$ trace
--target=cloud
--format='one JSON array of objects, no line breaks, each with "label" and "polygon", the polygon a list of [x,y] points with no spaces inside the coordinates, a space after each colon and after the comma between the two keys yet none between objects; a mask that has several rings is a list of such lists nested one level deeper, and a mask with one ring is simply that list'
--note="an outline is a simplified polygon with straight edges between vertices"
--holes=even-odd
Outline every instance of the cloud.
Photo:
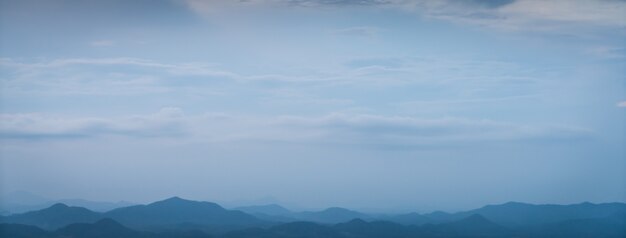
[{"label": "cloud", "polygon": [[115,45],[115,42],[110,40],[99,40],[97,41],[93,41],[89,43],[91,46],[96,47],[107,47]]},{"label": "cloud", "polygon": [[[29,61],[4,58],[0,60],[0,70],[6,73],[0,77],[0,81],[5,89],[5,97],[56,96],[60,95],[91,96],[142,96],[169,95],[173,97],[199,97],[216,96],[225,97],[234,96],[254,97],[260,102],[267,101],[307,104],[336,104],[348,105],[358,101],[351,96],[329,95],[317,89],[323,87],[350,86],[364,88],[373,88],[385,92],[399,86],[427,87],[436,90],[458,94],[478,90],[488,90],[501,92],[516,91],[511,95],[536,93],[541,75],[516,63],[492,61],[476,61],[423,58],[374,58],[356,59],[333,69],[283,73],[279,71],[266,73],[248,74],[222,69],[214,64],[206,62],[167,63],[143,59],[129,58],[72,58]],[[275,94],[282,89],[291,89],[290,96]],[[346,92],[355,93],[349,87]]]},{"label": "cloud", "polygon": [[212,143],[218,143],[245,141],[317,144],[389,146],[442,146],[489,141],[525,141],[541,139],[564,140],[583,138],[590,135],[591,131],[580,127],[556,125],[533,126],[487,120],[479,120],[460,118],[442,118],[428,119],[411,117],[337,113],[320,116],[305,117],[301,116],[242,116],[219,113],[208,113],[200,115],[187,115],[177,108],[163,108],[158,113],[113,118],[93,117],[72,118],[38,114],[1,114],[0,137],[4,139],[53,139],[78,137],[121,136],[138,138],[155,137],[168,137]]},{"label": "cloud", "polygon": [[72,138],[91,137],[109,135],[117,135],[133,137],[165,137],[180,136],[186,133],[183,124],[183,114],[181,110],[177,108],[163,108],[157,113],[146,115],[136,115],[118,118],[106,118],[88,117],[72,118],[38,114],[4,114],[0,115],[0,138],[34,139],[57,138]]},{"label": "cloud", "polygon": [[377,35],[380,30],[379,28],[373,27],[352,27],[348,28],[345,28],[336,30],[331,33],[338,35],[355,36],[372,37],[376,35]]},{"label": "cloud", "polygon": [[309,7],[329,5],[334,6],[356,6],[360,5],[362,6],[385,5],[390,4],[394,2],[389,0],[284,0],[285,3],[292,5]]},{"label": "cloud", "polygon": [[618,102],[617,105],[619,107],[626,107],[626,101],[620,101],[622,102]]},{"label": "cloud", "polygon": [[567,138],[577,138],[588,135],[590,131],[584,128],[561,126],[532,126],[486,120],[477,120],[461,118],[446,118],[430,119],[396,116],[388,116],[361,114],[332,114],[326,116],[314,118],[294,117],[282,117],[274,119],[274,123],[289,128],[305,128],[304,131],[316,132],[318,136],[323,137],[323,141],[330,141],[341,144],[365,144],[398,146],[407,145],[431,145],[444,146],[448,143],[470,143],[484,141],[502,141],[556,138],[562,139]]},{"label": "cloud", "polygon": [[626,22],[623,17],[623,11],[626,7],[626,2],[617,0],[495,0],[491,1],[485,0],[351,0],[250,0],[244,1],[186,0],[187,4],[191,9],[204,15],[217,14],[229,8],[295,7],[339,7],[358,6],[400,10],[413,12],[425,17],[465,24],[470,24],[512,31],[540,31],[544,32],[557,31],[579,31],[582,27],[592,31],[597,26],[617,28],[622,28],[626,26]]}]

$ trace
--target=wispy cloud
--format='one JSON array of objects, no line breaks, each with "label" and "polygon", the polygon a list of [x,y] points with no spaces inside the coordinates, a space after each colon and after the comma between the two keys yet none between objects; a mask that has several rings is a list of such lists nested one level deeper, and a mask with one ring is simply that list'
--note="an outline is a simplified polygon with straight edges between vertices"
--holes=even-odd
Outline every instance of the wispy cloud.
[{"label": "wispy cloud", "polygon": [[626,101],[620,101],[622,102],[618,102],[617,105],[619,107],[626,107]]},{"label": "wispy cloud", "polygon": [[359,1],[337,0],[264,0],[232,1],[219,1],[187,0],[188,6],[197,12],[204,14],[213,14],[218,13],[220,8],[228,7],[233,8],[268,6],[278,7],[282,6],[309,7],[338,7],[355,6],[374,7],[388,9],[396,9],[414,12],[425,17],[451,21],[459,23],[478,25],[506,30],[523,31],[559,31],[573,27],[579,30],[581,25],[586,28],[597,26],[615,27],[620,28],[626,26],[626,22],[623,17],[626,2],[615,0],[553,0],[549,1],[537,0],[497,0],[493,1],[481,0],[460,1],[456,0],[365,0]]},{"label": "wispy cloud", "polygon": [[[186,85],[193,82],[197,86],[204,82],[216,80],[226,80],[234,82],[257,82],[262,81],[279,82],[283,84],[355,84],[362,85],[383,83],[387,85],[413,83],[446,84],[457,84],[480,83],[481,87],[512,83],[518,85],[522,82],[534,82],[533,78],[526,75],[525,70],[519,65],[507,62],[428,59],[414,59],[410,58],[396,59],[391,64],[389,60],[358,60],[348,64],[346,68],[323,71],[317,73],[287,74],[278,73],[256,74],[245,74],[221,69],[214,64],[201,62],[179,63],[165,63],[142,59],[130,58],[73,58],[31,62],[25,62],[6,58],[0,60],[0,66],[11,75],[1,78],[6,86],[16,89],[30,89],[53,90],[56,86],[61,87],[68,93],[105,93],[107,86],[115,88],[116,93],[146,90],[148,92],[155,92],[173,89],[175,85]],[[180,77],[200,77],[200,81],[185,81]],[[509,76],[514,72],[522,73],[514,77]],[[500,71],[493,71],[497,67]],[[439,75],[436,79],[433,75]]]},{"label": "wispy cloud", "polygon": [[377,35],[380,31],[380,29],[376,27],[372,27],[363,26],[359,27],[353,27],[340,29],[332,31],[333,34],[340,35],[353,36],[357,36],[372,37]]},{"label": "wispy cloud", "polygon": [[157,113],[145,115],[134,115],[114,118],[94,117],[62,117],[40,114],[1,114],[0,137],[7,139],[49,139],[73,137],[92,137],[113,135],[132,137],[183,137],[189,140],[198,140],[208,142],[257,141],[295,143],[301,142],[314,144],[400,146],[416,145],[429,146],[445,146],[449,143],[471,143],[479,141],[512,141],[542,139],[566,140],[590,136],[591,130],[573,126],[553,125],[533,126],[487,120],[476,120],[460,118],[445,118],[429,119],[399,116],[387,116],[367,114],[354,114],[336,113],[320,116],[305,117],[288,115],[267,117],[263,116],[246,116],[217,113],[207,113],[199,115],[187,115],[177,108],[163,108]]},{"label": "wispy cloud", "polygon": [[183,126],[184,117],[181,110],[177,108],[163,108],[157,113],[146,115],[135,115],[118,118],[86,117],[80,117],[74,118],[40,114],[4,114],[0,115],[0,137],[4,138],[31,139],[60,138],[90,137],[108,135],[119,135],[135,137],[147,137],[180,136],[186,133]]},{"label": "wispy cloud", "polygon": [[96,40],[98,41],[93,41],[89,43],[91,46],[96,47],[107,47],[115,45],[115,42],[111,40]]}]

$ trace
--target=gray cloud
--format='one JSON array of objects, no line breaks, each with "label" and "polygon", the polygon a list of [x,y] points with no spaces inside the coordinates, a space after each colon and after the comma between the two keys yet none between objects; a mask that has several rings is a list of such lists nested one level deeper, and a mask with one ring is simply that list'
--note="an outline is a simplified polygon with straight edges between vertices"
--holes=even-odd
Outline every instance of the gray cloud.
[{"label": "gray cloud", "polygon": [[183,115],[181,110],[177,108],[163,108],[158,113],[147,115],[138,115],[119,118],[108,118],[88,117],[72,118],[38,114],[4,114],[0,115],[0,137],[7,139],[40,139],[63,138],[91,137],[109,135],[118,135],[134,137],[163,137],[180,136],[186,133],[183,124]]},{"label": "gray cloud", "polygon": [[219,113],[189,116],[184,114],[177,108],[165,108],[154,114],[129,116],[116,118],[95,118],[91,117],[79,118],[56,117],[48,115],[30,114],[3,114],[0,126],[0,136],[5,139],[17,138],[28,139],[91,137],[113,135],[131,137],[175,137],[190,141],[219,142],[250,141],[273,141],[278,142],[347,145],[446,146],[452,143],[471,143],[485,141],[511,141],[545,139],[565,140],[582,138],[591,135],[591,130],[572,126],[554,125],[533,126],[487,120],[478,120],[459,118],[448,118],[428,119],[398,116],[386,116],[363,114],[333,114],[312,117],[288,116],[263,117],[259,116],[238,116]]},{"label": "gray cloud", "polygon": [[449,21],[464,24],[470,24],[512,31],[571,32],[578,32],[582,29],[591,30],[594,26],[613,27],[625,27],[626,23],[623,18],[623,10],[626,6],[626,2],[622,1],[600,0],[553,0],[549,1],[535,0],[443,0],[305,0],[251,0],[242,2],[220,1],[187,0],[188,6],[195,11],[204,14],[219,14],[219,9],[230,8],[270,6],[325,7],[344,7],[353,6],[376,7],[413,12],[425,17]]}]

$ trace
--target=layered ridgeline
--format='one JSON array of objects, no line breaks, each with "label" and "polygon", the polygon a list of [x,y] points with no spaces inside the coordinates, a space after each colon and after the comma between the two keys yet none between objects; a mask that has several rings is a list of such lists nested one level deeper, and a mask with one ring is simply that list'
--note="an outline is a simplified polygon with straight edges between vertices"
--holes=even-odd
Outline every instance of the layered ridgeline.
[{"label": "layered ridgeline", "polygon": [[6,223],[13,223],[37,226],[44,229],[53,230],[75,223],[92,223],[105,218],[110,218],[133,229],[146,230],[160,230],[179,229],[186,230],[195,229],[209,231],[219,231],[237,229],[249,227],[262,227],[273,224],[238,210],[228,210],[214,203],[185,200],[177,197],[164,200],[145,205],[137,205],[115,209],[104,213],[100,213],[79,207],[72,207],[62,204],[57,204],[45,209],[2,217],[1,222]]},{"label": "layered ridgeline", "polygon": [[431,237],[626,237],[626,204],[620,203],[560,205],[537,205],[518,203],[509,203],[498,205],[491,205],[465,212],[453,213],[436,212],[427,214],[410,213],[397,215],[372,215],[341,208],[331,208],[320,211],[300,212],[291,211],[278,205],[250,206],[228,210],[214,203],[185,200],[177,197],[144,205],[137,205],[115,209],[104,213],[96,212],[83,208],[57,204],[45,209],[1,217],[0,237],[76,237],[227,237]]},{"label": "layered ridgeline", "polygon": [[5,215],[23,213],[29,211],[40,210],[51,206],[55,204],[62,203],[71,206],[83,207],[93,211],[104,212],[117,208],[136,205],[132,203],[123,201],[113,202],[93,201],[82,199],[53,199],[34,194],[24,191],[15,191],[3,195],[3,196],[0,202],[0,215]]}]

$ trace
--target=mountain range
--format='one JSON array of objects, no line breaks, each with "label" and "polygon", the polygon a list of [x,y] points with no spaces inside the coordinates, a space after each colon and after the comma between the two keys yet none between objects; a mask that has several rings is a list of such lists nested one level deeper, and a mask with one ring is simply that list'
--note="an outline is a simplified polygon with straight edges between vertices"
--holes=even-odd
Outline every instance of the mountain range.
[{"label": "mountain range", "polygon": [[144,205],[137,205],[119,208],[106,212],[96,212],[85,208],[58,204],[40,210],[0,217],[0,237],[76,237],[120,237],[276,237],[462,237],[626,237],[626,203],[607,203],[599,204],[585,203],[570,205],[536,205],[512,202],[498,205],[490,205],[469,211],[454,213],[437,212],[425,214],[411,213],[396,215],[373,215],[336,207],[317,211],[295,212],[277,205],[249,206],[229,210],[210,202],[192,201],[175,197]]},{"label": "mountain range", "polygon": [[105,212],[117,208],[136,205],[132,203],[123,201],[113,202],[93,201],[82,199],[51,199],[24,191],[14,191],[10,193],[4,194],[0,202],[0,215],[4,215],[17,214],[46,208],[58,203],[62,203],[71,206],[83,207],[98,212]]}]

